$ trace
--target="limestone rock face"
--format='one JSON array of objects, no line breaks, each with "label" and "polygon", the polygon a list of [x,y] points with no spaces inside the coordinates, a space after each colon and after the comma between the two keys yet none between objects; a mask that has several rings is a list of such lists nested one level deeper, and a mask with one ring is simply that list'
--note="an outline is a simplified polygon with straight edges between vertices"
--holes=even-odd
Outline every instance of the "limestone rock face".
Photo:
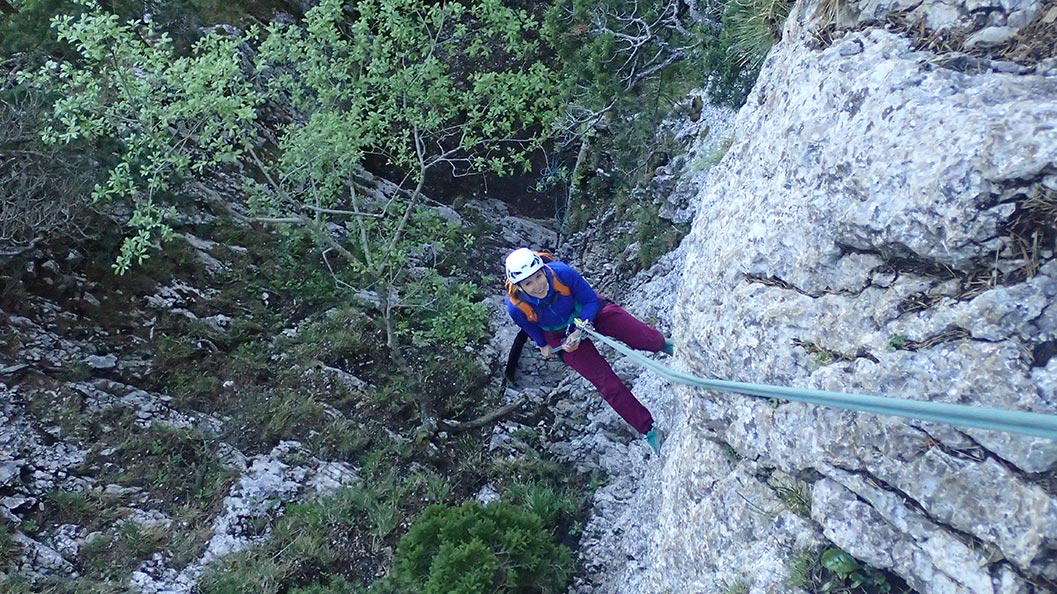
[{"label": "limestone rock face", "polygon": [[[687,254],[674,319],[678,358],[686,371],[706,377],[1057,414],[1057,361],[1050,359],[1057,334],[1057,263],[1053,262],[1053,234],[1021,226],[1035,201],[1057,201],[1057,77],[938,67],[936,54],[913,50],[910,39],[876,27],[848,33],[820,50],[810,38],[814,4],[798,3],[735,125],[733,145],[702,191],[693,228],[683,247]],[[1057,441],[729,394],[677,388],[678,416],[668,447],[650,567],[640,578],[642,591],[717,592],[738,579],[754,592],[797,591],[786,583],[791,558],[804,547],[839,546],[862,561],[896,574],[919,593],[1048,592],[1057,582]],[[797,513],[775,476],[801,481],[808,507]]]}]

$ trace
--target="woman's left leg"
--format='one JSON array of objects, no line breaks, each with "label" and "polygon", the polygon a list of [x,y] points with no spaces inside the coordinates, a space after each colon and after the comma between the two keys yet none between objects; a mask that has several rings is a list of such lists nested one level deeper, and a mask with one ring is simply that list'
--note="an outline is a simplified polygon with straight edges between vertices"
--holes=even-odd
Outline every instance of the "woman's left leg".
[{"label": "woman's left leg", "polygon": [[592,383],[609,405],[630,425],[642,434],[647,434],[653,427],[654,422],[651,413],[632,393],[628,387],[624,384],[597,350],[591,340],[583,340],[575,351],[562,353],[563,361]]},{"label": "woman's left leg", "polygon": [[666,341],[663,335],[659,331],[638,319],[619,306],[609,301],[596,316],[594,320],[595,329],[601,334],[614,338],[637,350],[656,352],[664,350]]}]

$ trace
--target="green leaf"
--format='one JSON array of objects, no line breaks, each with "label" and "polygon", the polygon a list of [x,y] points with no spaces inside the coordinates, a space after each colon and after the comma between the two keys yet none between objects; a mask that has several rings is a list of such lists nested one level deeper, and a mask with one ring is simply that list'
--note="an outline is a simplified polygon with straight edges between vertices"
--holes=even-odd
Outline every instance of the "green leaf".
[{"label": "green leaf", "polygon": [[821,555],[821,562],[824,567],[844,578],[850,575],[861,567],[857,561],[848,553],[840,549],[834,548],[829,548]]}]

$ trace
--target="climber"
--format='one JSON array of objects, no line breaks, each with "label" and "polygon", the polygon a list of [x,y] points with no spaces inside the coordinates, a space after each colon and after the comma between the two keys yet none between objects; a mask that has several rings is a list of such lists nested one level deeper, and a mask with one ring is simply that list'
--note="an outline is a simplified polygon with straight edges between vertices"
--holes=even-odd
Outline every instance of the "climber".
[{"label": "climber", "polygon": [[506,257],[507,310],[512,319],[538,346],[544,358],[550,358],[556,350],[561,359],[594,385],[604,399],[623,419],[644,436],[654,452],[659,453],[664,434],[654,424],[653,416],[622,382],[588,338],[583,338],[573,322],[579,317],[598,333],[617,339],[635,349],[672,354],[672,346],[658,330],[642,322],[616,304],[599,296],[575,269],[550,257],[527,248],[517,248]]}]

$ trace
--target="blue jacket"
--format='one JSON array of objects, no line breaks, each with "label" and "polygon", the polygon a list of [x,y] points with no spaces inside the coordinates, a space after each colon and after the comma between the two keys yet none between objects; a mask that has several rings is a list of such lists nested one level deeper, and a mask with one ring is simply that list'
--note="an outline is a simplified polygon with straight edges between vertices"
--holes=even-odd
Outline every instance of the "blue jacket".
[{"label": "blue jacket", "polygon": [[[575,270],[562,262],[555,261],[547,264],[544,269],[548,279],[548,295],[541,299],[535,298],[522,291],[518,296],[532,306],[538,319],[536,323],[529,322],[524,313],[506,297],[507,311],[516,324],[524,330],[540,348],[547,344],[543,331],[564,331],[577,318],[587,321],[593,321],[601,306],[600,298],[583,277]],[[572,292],[572,296],[564,296],[555,291],[552,279],[555,274]]]}]

